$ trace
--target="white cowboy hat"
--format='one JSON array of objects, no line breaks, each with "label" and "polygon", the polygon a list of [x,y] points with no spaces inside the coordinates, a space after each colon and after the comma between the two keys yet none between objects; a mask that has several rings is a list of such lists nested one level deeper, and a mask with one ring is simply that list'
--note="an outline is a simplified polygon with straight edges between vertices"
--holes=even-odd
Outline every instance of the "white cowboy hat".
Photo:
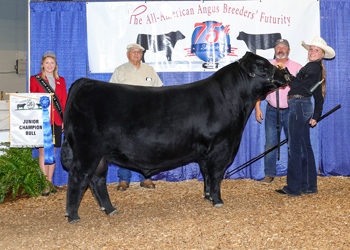
[{"label": "white cowboy hat", "polygon": [[308,50],[309,50],[310,46],[315,46],[321,48],[325,53],[324,59],[331,59],[335,57],[335,53],[334,49],[327,45],[326,41],[320,37],[315,37],[311,43],[312,44],[306,44],[303,40],[302,42],[302,46]]}]

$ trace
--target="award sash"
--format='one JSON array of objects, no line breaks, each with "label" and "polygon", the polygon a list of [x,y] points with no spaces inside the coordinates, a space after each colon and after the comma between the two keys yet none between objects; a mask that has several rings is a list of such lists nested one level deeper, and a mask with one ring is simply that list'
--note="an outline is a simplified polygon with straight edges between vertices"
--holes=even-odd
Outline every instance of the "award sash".
[{"label": "award sash", "polygon": [[53,102],[54,106],[57,111],[62,122],[63,124],[63,114],[62,107],[60,103],[59,99],[57,96],[57,95],[53,89],[46,80],[41,77],[42,76],[36,75],[35,76],[35,77],[38,82],[41,86],[46,92],[47,93],[52,93],[53,95]]}]

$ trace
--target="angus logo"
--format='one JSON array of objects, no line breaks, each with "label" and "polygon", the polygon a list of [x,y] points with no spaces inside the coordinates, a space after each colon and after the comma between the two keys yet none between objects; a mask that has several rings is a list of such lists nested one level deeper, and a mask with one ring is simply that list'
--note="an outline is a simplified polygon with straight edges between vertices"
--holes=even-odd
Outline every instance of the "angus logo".
[{"label": "angus logo", "polygon": [[35,103],[32,99],[25,99],[27,100],[22,100],[18,102],[16,108],[17,106],[16,110],[31,110],[35,109],[35,106],[36,104],[37,106],[36,110],[37,109],[41,109],[41,107],[39,103]]},{"label": "angus logo", "polygon": [[191,53],[195,54],[199,58],[205,62],[201,65],[205,68],[218,68],[218,61],[225,57],[229,53],[231,52],[231,47],[229,34],[229,25],[224,27],[221,22],[211,21],[207,21],[202,23],[195,23],[195,29],[193,32],[191,40]]}]

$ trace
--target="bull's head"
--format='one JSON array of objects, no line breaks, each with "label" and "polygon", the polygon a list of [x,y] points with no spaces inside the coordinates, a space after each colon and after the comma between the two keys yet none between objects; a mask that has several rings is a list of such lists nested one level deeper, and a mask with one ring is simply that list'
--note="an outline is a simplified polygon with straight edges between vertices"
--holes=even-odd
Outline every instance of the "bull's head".
[{"label": "bull's head", "polygon": [[266,59],[250,52],[247,52],[239,61],[241,67],[243,71],[253,78],[262,78],[266,80],[264,86],[264,90],[268,92],[280,87],[285,87],[289,81],[289,74],[279,69],[273,65]]}]

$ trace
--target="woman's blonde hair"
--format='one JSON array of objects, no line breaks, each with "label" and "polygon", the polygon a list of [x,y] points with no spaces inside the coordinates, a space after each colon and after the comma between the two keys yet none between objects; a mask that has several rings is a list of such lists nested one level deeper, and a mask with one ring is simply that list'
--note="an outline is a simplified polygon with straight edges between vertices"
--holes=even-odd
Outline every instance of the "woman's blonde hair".
[{"label": "woman's blonde hair", "polygon": [[53,59],[54,60],[56,65],[54,70],[53,74],[55,78],[55,79],[59,80],[58,70],[58,66],[57,61],[55,54],[51,51],[49,51],[45,53],[42,58],[41,64],[41,68],[42,78],[46,79],[45,78],[45,73],[44,69],[43,64],[46,59],[47,58],[49,57]]},{"label": "woman's blonde hair", "polygon": [[[323,81],[321,85],[322,89],[322,93],[323,99],[325,99],[326,89],[326,71],[325,66],[322,59],[323,57],[321,58],[322,70],[323,68],[322,73],[321,81],[322,79]],[[325,55],[325,51],[324,50],[320,48],[322,50],[323,54],[323,56]]]}]

